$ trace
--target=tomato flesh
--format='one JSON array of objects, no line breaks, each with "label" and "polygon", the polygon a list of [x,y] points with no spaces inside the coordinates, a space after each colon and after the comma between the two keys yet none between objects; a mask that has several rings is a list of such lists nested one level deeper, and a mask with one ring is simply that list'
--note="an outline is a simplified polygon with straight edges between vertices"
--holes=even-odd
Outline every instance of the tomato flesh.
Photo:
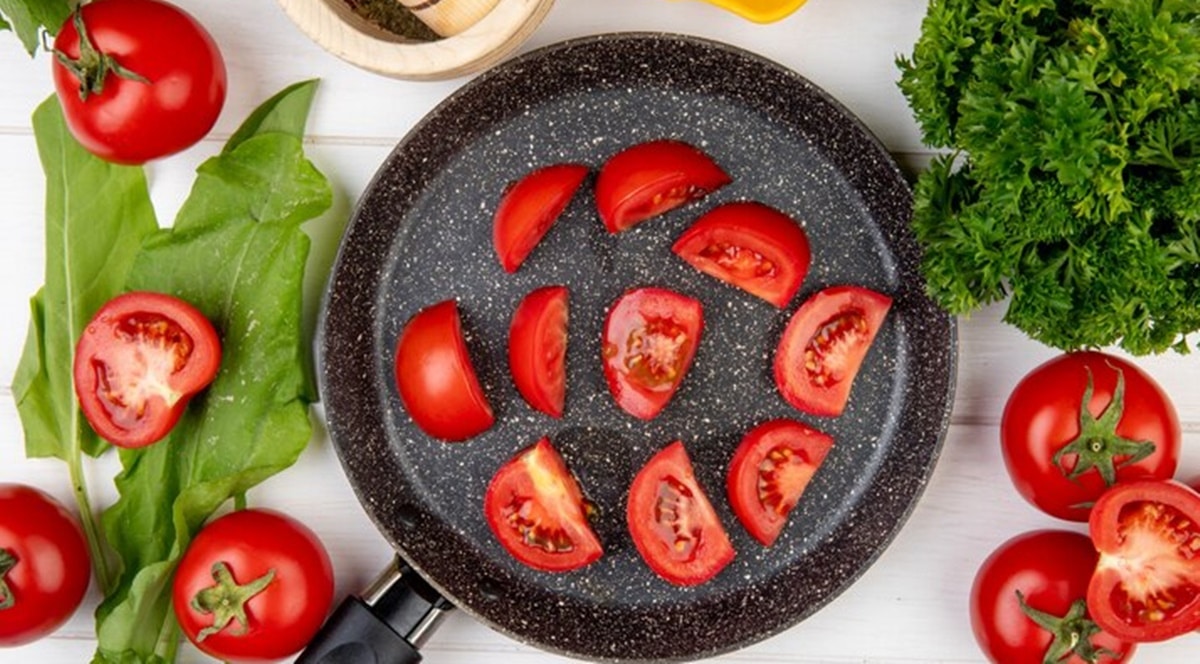
[{"label": "tomato flesh", "polygon": [[773,369],[776,385],[786,401],[799,410],[816,415],[837,416],[842,413],[848,400],[852,384],[891,305],[891,298],[858,286],[836,286],[819,291],[804,302],[792,317],[782,336],[776,352]]},{"label": "tomato flesh", "polygon": [[175,425],[190,399],[213,381],[219,368],[221,349],[217,333],[210,322],[190,304],[168,295],[146,292],[135,292],[118,296],[104,305],[86,327],[77,344],[74,371],[75,390],[86,418],[98,435],[117,446],[133,448],[145,446],[163,438]]},{"label": "tomato flesh", "polygon": [[712,158],[699,149],[682,141],[663,139],[636,144],[614,155],[603,166],[597,178],[595,193],[598,212],[609,233],[618,233],[646,220],[703,197],[729,183],[732,179]]},{"label": "tomato flesh", "polygon": [[523,177],[504,194],[495,212],[493,224],[493,243],[503,269],[510,274],[516,271],[564,211],[589,173],[591,168],[580,164],[556,164],[538,169]]},{"label": "tomato flesh", "polygon": [[758,202],[741,201],[721,205],[701,217],[678,238],[672,248],[673,252],[697,269],[758,297],[780,308],[785,307],[799,289],[808,271],[811,256],[807,237],[801,226],[782,212]]},{"label": "tomato flesh", "polygon": [[699,585],[711,579],[733,560],[735,552],[726,532],[707,497],[697,481],[689,458],[681,442],[675,441],[658,453],[638,472],[631,486],[627,508],[627,524],[637,550],[651,569],[666,581],[679,586]]},{"label": "tomato flesh", "polygon": [[542,438],[538,443],[520,453],[502,467],[492,479],[485,494],[484,511],[491,530],[498,540],[515,559],[535,569],[553,572],[564,572],[588,565],[603,556],[603,547],[590,526],[588,518],[594,507],[584,496],[578,481],[570,472],[561,456],[547,438]]},{"label": "tomato flesh", "polygon": [[509,361],[511,374],[520,394],[534,408],[555,418],[561,418],[564,410],[566,389],[566,376],[565,365],[567,346],[568,312],[568,289],[562,286],[550,286],[536,289],[524,298],[515,311],[509,333]]}]

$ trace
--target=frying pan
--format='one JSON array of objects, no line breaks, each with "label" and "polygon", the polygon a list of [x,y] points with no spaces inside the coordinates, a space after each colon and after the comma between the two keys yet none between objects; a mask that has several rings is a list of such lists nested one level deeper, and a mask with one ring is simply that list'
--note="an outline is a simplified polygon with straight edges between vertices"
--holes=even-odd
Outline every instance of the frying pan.
[{"label": "frying pan", "polygon": [[[389,630],[402,635],[452,604],[501,632],[549,651],[601,662],[698,659],[745,646],[796,624],[842,592],[875,560],[905,521],[935,464],[949,420],[955,376],[956,324],[927,298],[918,269],[919,251],[910,233],[911,192],[890,156],[854,116],[816,86],[777,64],[723,44],[676,34],[607,34],[555,44],[508,62],[469,82],[417,125],[387,158],[357,206],[329,280],[318,335],[319,381],[331,438],[360,502],[402,559],[401,577],[419,584],[417,610],[388,591],[358,603],[357,611],[387,603]],[[508,183],[541,165],[570,161],[598,165],[625,146],[666,136],[701,146],[731,174],[734,182],[709,197],[612,237],[596,216],[588,183],[517,274],[504,274],[492,249],[491,212]],[[548,434],[600,511],[594,523],[606,555],[583,570],[554,575],[525,567],[510,557],[490,533],[482,512],[483,493],[493,473],[516,452]],[[892,296],[895,302],[857,377],[845,414],[818,419],[795,412],[778,396],[770,374],[770,358],[789,316],[804,298],[827,285],[859,284]],[[645,461],[676,438],[682,441],[738,552],[735,561],[713,580],[694,588],[677,588],[655,576],[641,561],[624,527],[624,506],[630,480]],[[598,343],[606,309],[626,288],[661,285],[702,300],[706,327],[693,367],[664,413],[649,423],[620,412],[606,390]],[[782,311],[692,269],[670,253],[671,241],[700,214],[720,202],[758,199],[801,220],[812,244],[813,263],[800,295]],[[404,323],[420,308],[456,297],[474,365],[497,416],[495,427],[463,444],[438,443],[415,427],[400,403],[392,372],[395,342]],[[761,547],[741,528],[723,495],[726,467],[742,435],[756,424],[774,417],[799,418],[834,436],[835,446],[793,512],[787,530],[772,547]],[[546,284],[566,284],[570,291],[567,413],[557,421],[526,407],[508,378],[505,351],[510,316],[524,294]],[[322,636],[309,653],[339,651]]]}]

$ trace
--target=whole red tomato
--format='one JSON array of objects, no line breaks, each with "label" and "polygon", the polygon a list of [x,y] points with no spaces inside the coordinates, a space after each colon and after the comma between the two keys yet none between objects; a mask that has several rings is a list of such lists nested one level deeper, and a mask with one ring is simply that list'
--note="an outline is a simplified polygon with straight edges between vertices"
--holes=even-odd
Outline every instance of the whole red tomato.
[{"label": "whole red tomato", "polygon": [[157,0],[98,0],[83,5],[62,27],[54,41],[53,79],[69,130],[83,146],[103,159],[122,164],[138,164],[181,151],[203,138],[213,126],[225,101],[226,70],[220,51],[209,33],[190,15],[171,4]]},{"label": "whole red tomato", "polygon": [[260,661],[284,658],[302,649],[318,630],[330,608],[333,595],[333,571],[328,555],[315,534],[302,524],[281,513],[263,509],[247,509],[230,513],[210,523],[196,536],[178,565],[173,584],[173,609],[186,636],[203,652],[225,661]]},{"label": "whole red tomato", "polygon": [[1000,422],[1003,457],[1015,487],[1028,501],[1054,517],[1076,521],[1087,521],[1091,505],[1114,483],[1142,479],[1169,479],[1176,472],[1181,442],[1181,431],[1174,406],[1156,382],[1136,366],[1118,357],[1091,351],[1062,354],[1032,370],[1012,391]]},{"label": "whole red tomato", "polygon": [[1134,653],[1134,644],[1122,640],[1100,629],[1089,615],[1086,600],[1089,581],[1098,556],[1087,536],[1070,531],[1042,530],[1019,535],[1004,543],[985,560],[977,574],[970,595],[971,623],[976,640],[989,660],[998,664],[1043,664],[1047,662],[1066,664],[1096,664],[1126,661]]},{"label": "whole red tomato", "polygon": [[85,594],[90,579],[90,565],[87,544],[77,519],[52,497],[32,487],[16,484],[0,484],[0,646],[15,646],[31,642],[52,632],[64,623],[78,608]]}]

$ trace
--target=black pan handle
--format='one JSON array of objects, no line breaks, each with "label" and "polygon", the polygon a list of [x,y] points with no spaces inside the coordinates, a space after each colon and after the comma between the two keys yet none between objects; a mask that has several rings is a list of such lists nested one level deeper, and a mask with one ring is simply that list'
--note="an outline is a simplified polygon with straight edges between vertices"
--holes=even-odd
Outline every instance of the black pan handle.
[{"label": "black pan handle", "polygon": [[344,600],[296,661],[297,664],[415,664],[423,659],[418,649],[424,644],[453,605],[443,597],[408,566],[396,559],[361,597],[351,595]]}]

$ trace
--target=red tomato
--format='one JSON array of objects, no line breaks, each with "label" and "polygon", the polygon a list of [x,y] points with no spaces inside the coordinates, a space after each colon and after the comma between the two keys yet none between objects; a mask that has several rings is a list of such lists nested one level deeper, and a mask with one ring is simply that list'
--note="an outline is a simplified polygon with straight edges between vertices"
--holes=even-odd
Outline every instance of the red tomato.
[{"label": "red tomato", "polygon": [[1096,664],[1126,661],[1133,656],[1135,645],[1101,630],[1089,616],[1085,599],[1089,580],[1098,557],[1088,537],[1079,533],[1054,530],[1041,530],[1020,535],[1007,541],[988,557],[977,573],[970,595],[971,622],[976,641],[989,660],[998,664]]},{"label": "red tomato", "polygon": [[681,586],[691,586],[705,583],[731,562],[735,553],[727,534],[707,497],[695,478],[691,462],[681,442],[675,441],[659,452],[639,471],[631,485],[627,508],[628,527],[637,550],[652,570],[670,583]]},{"label": "red tomato", "polygon": [[52,497],[35,488],[18,484],[0,484],[0,647],[17,646],[31,642],[53,632],[72,616],[83,600],[90,578],[90,564],[87,544],[77,519]]},{"label": "red tomato", "polygon": [[203,314],[183,300],[164,294],[148,292],[130,292],[112,299],[101,308],[87,326],[77,344],[74,371],[75,390],[86,418],[98,435],[119,447],[133,448],[146,446],[166,436],[178,421],[190,399],[213,381],[220,366],[221,348],[217,332]]},{"label": "red tomato", "polygon": [[558,164],[544,167],[529,173],[505,192],[494,215],[493,230],[494,246],[503,269],[510,274],[515,272],[566,208],[590,171],[588,166],[577,164]]},{"label": "red tomato", "polygon": [[568,289],[563,286],[550,286],[537,289],[525,297],[515,311],[509,334],[509,362],[512,375],[519,392],[532,407],[556,418],[561,418],[564,410],[566,383],[565,363],[567,343],[568,309]]},{"label": "red tomato", "polygon": [[795,420],[777,419],[760,425],[745,435],[734,456],[729,469],[727,484],[728,497],[736,515],[749,533],[765,546],[770,546],[777,538],[786,524],[788,516],[833,445],[833,438]]},{"label": "red tomato", "polygon": [[761,298],[779,308],[786,307],[800,287],[807,273],[810,262],[810,250],[806,234],[800,225],[782,212],[761,203],[744,201],[721,205],[701,217],[678,238],[672,248],[674,253],[699,270]]},{"label": "red tomato", "polygon": [[54,49],[76,63],[70,68],[58,58],[52,59],[54,83],[71,133],[86,149],[109,161],[126,164],[138,164],[181,151],[203,138],[214,125],[226,97],[226,71],[223,59],[213,38],[194,18],[176,6],[156,0],[101,0],[83,5],[81,11],[83,31],[88,38],[81,45],[79,12],[65,22],[55,40]]},{"label": "red tomato", "polygon": [[1102,494],[1093,507],[1088,523],[1092,541],[1100,556],[1088,589],[1087,600],[1089,610],[1099,626],[1120,638],[1140,642],[1162,641],[1197,629],[1200,625],[1200,495],[1183,484],[1170,480],[1142,480],[1119,483]]},{"label": "red tomato", "polygon": [[1170,479],[1176,471],[1181,444],[1181,429],[1174,407],[1157,383],[1139,368],[1121,358],[1097,352],[1075,352],[1061,355],[1035,368],[1021,380],[1010,395],[1002,417],[1001,440],[1004,459],[1014,486],[1028,501],[1053,517],[1086,522],[1092,504],[1113,483],[1140,479]]},{"label": "red tomato", "polygon": [[494,422],[494,415],[475,373],[463,336],[456,301],[448,300],[422,309],[407,322],[398,339],[395,360],[395,375],[402,404],[418,426],[430,436],[448,441],[466,440],[490,428]]},{"label": "red tomato", "polygon": [[588,523],[588,515],[594,508],[584,497],[578,481],[570,472],[561,456],[545,437],[536,444],[521,452],[499,469],[489,485],[484,500],[485,516],[495,536],[509,553],[522,563],[540,570],[555,572],[573,570],[587,565],[600,558],[603,552],[601,544]]},{"label": "red tomato", "polygon": [[891,305],[891,298],[865,288],[853,286],[836,286],[820,291],[808,298],[793,315],[783,334],[775,355],[773,371],[776,384],[784,398],[795,408],[814,415],[837,416],[843,412],[855,377]]},{"label": "red tomato", "polygon": [[705,153],[693,146],[680,141],[663,139],[637,144],[614,155],[604,164],[597,178],[595,194],[598,211],[608,231],[615,234],[643,221],[705,196],[730,182],[728,174]]},{"label": "red tomato", "polygon": [[224,661],[268,661],[286,657],[302,649],[319,629],[331,607],[333,596],[333,571],[328,555],[316,535],[301,523],[281,513],[263,509],[247,509],[226,514],[205,526],[188,547],[175,572],[172,590],[174,612],[186,637],[202,651]]},{"label": "red tomato", "polygon": [[702,304],[691,298],[662,288],[642,288],[628,291],[611,307],[606,320],[602,348],[605,374],[609,388],[618,405],[627,412],[643,420],[652,419],[662,410],[675,392],[690,366],[698,345],[703,325]]}]

